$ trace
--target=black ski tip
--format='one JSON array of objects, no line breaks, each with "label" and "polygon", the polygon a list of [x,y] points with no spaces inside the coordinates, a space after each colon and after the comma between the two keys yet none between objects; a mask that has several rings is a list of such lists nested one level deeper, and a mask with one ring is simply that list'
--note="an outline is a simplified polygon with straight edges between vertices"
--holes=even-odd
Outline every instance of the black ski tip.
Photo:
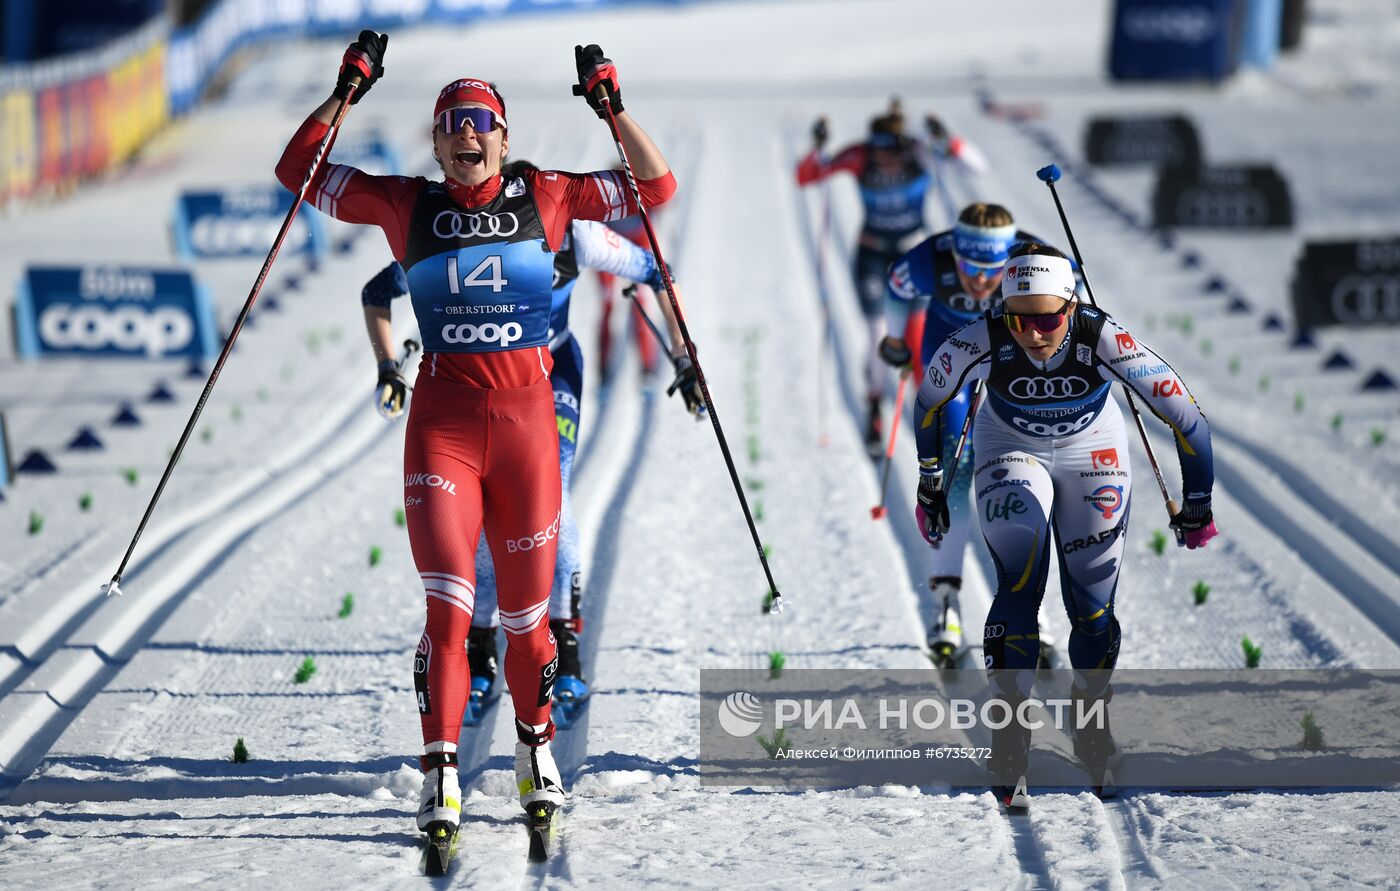
[{"label": "black ski tip", "polygon": [[557,808],[553,805],[541,802],[531,805],[526,812],[529,835],[529,862],[540,863],[548,860],[558,819]]},{"label": "black ski tip", "polygon": [[435,824],[429,826],[425,833],[426,848],[422,863],[424,875],[432,877],[439,877],[447,875],[455,852],[456,844],[456,832],[444,826]]},{"label": "black ski tip", "polygon": [[548,846],[543,831],[532,829],[530,834],[529,847],[529,861],[533,863],[542,863],[548,861]]}]

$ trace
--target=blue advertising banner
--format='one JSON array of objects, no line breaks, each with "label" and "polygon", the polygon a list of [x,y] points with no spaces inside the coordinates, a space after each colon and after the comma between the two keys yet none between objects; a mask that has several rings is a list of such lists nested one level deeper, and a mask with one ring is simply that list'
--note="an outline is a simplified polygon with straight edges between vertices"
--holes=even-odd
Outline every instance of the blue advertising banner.
[{"label": "blue advertising banner", "polygon": [[330,162],[348,165],[374,175],[403,175],[401,159],[394,147],[380,134],[372,132],[367,134],[343,133],[338,136],[330,157]]},{"label": "blue advertising banner", "polygon": [[1234,72],[1239,62],[1241,24],[1246,0],[1117,0],[1109,62],[1110,75],[1117,80],[1223,80]]},{"label": "blue advertising banner", "polygon": [[19,354],[24,360],[50,356],[100,356],[145,359],[180,357],[211,358],[218,353],[217,335],[210,298],[186,270],[111,266],[63,267],[30,267],[26,270],[17,290],[15,317]]},{"label": "blue advertising banner", "polygon": [[[224,191],[184,192],[177,201],[173,230],[178,256],[183,260],[238,257],[261,257],[267,254],[294,199],[293,195],[278,184]],[[326,237],[323,220],[308,203],[299,211],[282,249],[283,254],[310,253],[319,257],[326,251]]]}]

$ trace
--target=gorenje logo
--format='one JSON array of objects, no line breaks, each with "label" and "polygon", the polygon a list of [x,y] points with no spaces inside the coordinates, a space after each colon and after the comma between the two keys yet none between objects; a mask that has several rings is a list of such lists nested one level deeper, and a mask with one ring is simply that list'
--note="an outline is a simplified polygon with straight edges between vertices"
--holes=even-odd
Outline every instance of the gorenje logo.
[{"label": "gorenje logo", "polygon": [[508,553],[515,553],[523,551],[528,551],[544,546],[550,541],[557,537],[560,525],[560,514],[556,514],[556,516],[551,524],[543,530],[535,533],[531,536],[517,539],[507,539],[506,545]]},{"label": "gorenje logo", "polygon": [[519,323],[510,322],[503,325],[492,323],[486,323],[478,326],[470,324],[445,325],[442,329],[442,338],[445,343],[454,344],[491,343],[499,343],[503,348],[523,338],[523,328]]},{"label": "gorenje logo", "polygon": [[519,229],[519,222],[514,213],[509,212],[498,215],[487,213],[470,213],[446,210],[439,213],[434,219],[433,228],[434,234],[440,238],[507,237],[516,233]]},{"label": "gorenje logo", "polygon": [[763,715],[763,709],[758,699],[752,694],[741,691],[735,691],[722,700],[717,710],[718,721],[722,729],[731,736],[738,738],[746,738],[757,732],[761,726]]},{"label": "gorenje logo", "polygon": [[404,488],[420,486],[439,489],[455,496],[455,483],[452,482],[437,474],[411,473],[405,476]]},{"label": "gorenje logo", "polygon": [[127,350],[142,350],[153,358],[187,347],[194,334],[194,326],[188,313],[175,307],[165,307],[149,310],[136,306],[107,307],[91,304],[87,305],[55,305],[44,310],[39,317],[39,334],[50,347],[96,349],[111,347]]}]

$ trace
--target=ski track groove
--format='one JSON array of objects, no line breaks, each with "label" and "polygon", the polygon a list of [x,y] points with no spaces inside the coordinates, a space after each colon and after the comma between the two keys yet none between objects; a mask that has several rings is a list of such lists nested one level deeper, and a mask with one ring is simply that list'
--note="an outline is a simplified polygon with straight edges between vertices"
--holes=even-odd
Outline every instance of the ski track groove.
[{"label": "ski track groove", "polygon": [[[1015,857],[1020,873],[1018,887],[1029,890],[1056,887],[1047,861],[1031,827],[1030,816],[1016,817],[1003,816],[1006,821],[1010,854]],[[913,592],[905,595],[916,601],[921,615],[929,615],[942,604],[934,603],[925,583],[924,562],[924,542],[912,525],[889,522],[886,526],[904,557]],[[861,411],[850,373],[849,345],[833,321],[833,330],[829,345],[834,355],[836,382],[848,419],[858,433],[863,432]],[[820,253],[806,198],[801,190],[794,188],[793,211],[803,236],[802,240],[808,259],[815,267]],[[895,477],[886,503],[891,515],[907,515],[911,510]],[[837,252],[850,261],[849,250],[835,235],[841,215],[836,207],[831,207],[833,228],[829,236],[836,244]],[[823,269],[817,276],[820,301],[829,303],[832,299],[829,287],[830,278]],[[1000,811],[1002,807],[989,792],[992,807]],[[873,470],[878,485],[881,464],[876,463]],[[903,423],[905,418],[892,418],[891,423]],[[796,149],[789,141],[789,153]]]},{"label": "ski track groove", "polygon": [[[192,566],[179,567],[171,595],[156,601],[151,613],[114,641],[105,637],[100,643],[72,643],[75,636],[87,637],[84,632],[93,611],[81,609],[63,625],[63,642],[49,643],[46,658],[24,666],[21,677],[12,685],[15,690],[68,653],[92,653],[102,663],[81,682],[74,693],[60,701],[51,690],[41,691],[58,709],[27,732],[20,741],[12,743],[15,754],[0,773],[0,800],[7,799],[25,780],[84,707],[102,692],[198,586],[200,581],[225,562],[258,530],[265,518],[255,518],[215,552]],[[391,428],[385,427],[365,435],[350,449],[339,455],[320,475],[297,486],[293,494],[300,495],[341,475],[387,436]],[[261,505],[278,502],[286,497],[285,478],[279,473],[235,499],[224,511],[255,510]],[[128,578],[137,579],[157,565],[157,559],[200,529],[216,532],[225,523],[218,517],[192,524],[174,534],[156,551],[133,567]],[[327,445],[350,435],[364,416],[353,413],[314,444]],[[72,681],[59,681],[59,687],[72,687]],[[172,575],[161,579],[168,584]]]},{"label": "ski track groove", "polygon": [[[580,537],[589,532],[594,544],[587,564],[588,584],[581,605],[585,627],[592,630],[582,639],[580,661],[585,677],[596,678],[595,666],[599,639],[603,632],[607,598],[617,565],[620,546],[601,530],[619,528],[648,453],[664,371],[648,379],[638,364],[637,373],[642,375],[642,388],[638,392],[630,381],[622,383],[623,391],[641,399],[640,413],[635,419],[625,469],[615,478],[603,512],[597,514],[590,530],[580,529]],[[565,789],[572,789],[586,762],[592,711],[586,702],[574,724],[555,738],[562,743],[556,753]],[[527,863],[520,888],[545,888],[554,882],[573,883],[569,860],[568,813],[566,809],[554,849],[545,863]],[[669,262],[678,269],[684,254],[685,237],[695,203],[689,196],[678,214],[674,207],[662,220],[673,224],[667,228],[667,241],[673,248]],[[620,394],[616,392],[619,382],[614,376],[606,402],[600,407],[597,431],[603,432],[607,409]],[[694,182],[700,159],[698,152],[692,152],[687,167],[690,182]],[[624,339],[618,343],[618,352],[627,358],[635,356],[630,344]],[[631,314],[624,298],[623,317],[631,322]],[[585,456],[598,451],[592,438]],[[698,140],[680,140],[681,145],[697,146]],[[664,350],[659,347],[658,363],[665,361]],[[589,698],[604,691],[590,689]],[[657,300],[669,299],[663,294],[655,294]],[[662,231],[657,232],[658,243],[662,241]],[[615,375],[624,372],[625,368],[615,369]],[[582,477],[582,465],[575,470]]]}]

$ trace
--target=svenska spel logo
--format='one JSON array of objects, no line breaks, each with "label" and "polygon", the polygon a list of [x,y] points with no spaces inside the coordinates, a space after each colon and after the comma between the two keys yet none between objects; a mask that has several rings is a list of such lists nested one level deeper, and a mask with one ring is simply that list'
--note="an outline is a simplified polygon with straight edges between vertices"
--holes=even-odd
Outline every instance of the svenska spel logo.
[{"label": "svenska spel logo", "polygon": [[763,717],[763,709],[757,697],[745,691],[734,691],[722,700],[717,710],[719,724],[724,731],[733,737],[744,738],[751,736],[760,729]]}]

